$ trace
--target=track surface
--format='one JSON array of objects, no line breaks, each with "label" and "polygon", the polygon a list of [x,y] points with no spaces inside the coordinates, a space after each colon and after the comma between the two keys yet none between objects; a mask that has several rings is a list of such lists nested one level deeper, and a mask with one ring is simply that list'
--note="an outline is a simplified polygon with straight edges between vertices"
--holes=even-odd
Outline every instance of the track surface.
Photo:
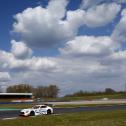
[{"label": "track surface", "polygon": [[[101,110],[105,111],[108,110],[122,110],[126,109],[126,105],[115,105],[113,106],[104,106],[90,107],[84,107],[70,108],[54,108],[54,110],[55,114],[70,113],[78,112],[82,112],[83,110],[83,112],[90,111],[97,111]],[[9,118],[18,117],[19,113],[19,110],[13,110],[7,111],[9,110],[5,111],[0,111],[0,119]]]}]

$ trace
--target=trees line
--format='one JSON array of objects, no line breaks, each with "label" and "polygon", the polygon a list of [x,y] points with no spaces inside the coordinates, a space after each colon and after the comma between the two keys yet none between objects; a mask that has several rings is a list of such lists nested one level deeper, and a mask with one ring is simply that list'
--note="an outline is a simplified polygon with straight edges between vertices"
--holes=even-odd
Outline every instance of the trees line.
[{"label": "trees line", "polygon": [[[57,85],[42,86],[34,87],[28,84],[17,84],[19,85],[14,85],[7,87],[6,92],[9,93],[34,93],[32,94],[36,97],[34,98],[54,98],[58,97],[59,91],[59,89]],[[76,97],[87,96],[98,95],[102,95],[122,93],[126,93],[126,92],[118,92],[111,88],[106,88],[105,91],[99,92],[86,92],[82,90],[75,92],[72,94],[68,94],[63,97]]]},{"label": "trees line", "polygon": [[74,94],[70,94],[63,96],[66,97],[78,97],[89,96],[93,96],[97,95],[95,96],[100,95],[105,95],[118,94],[126,94],[126,92],[124,91],[115,91],[114,89],[110,88],[105,88],[105,90],[104,91],[100,91],[90,92],[81,90],[73,93]]},{"label": "trees line", "polygon": [[56,85],[42,86],[34,87],[28,84],[17,84],[19,85],[14,85],[7,87],[6,92],[9,93],[33,93],[33,95],[37,98],[42,98],[40,97],[49,98],[56,98],[58,96],[59,90],[58,86]]}]

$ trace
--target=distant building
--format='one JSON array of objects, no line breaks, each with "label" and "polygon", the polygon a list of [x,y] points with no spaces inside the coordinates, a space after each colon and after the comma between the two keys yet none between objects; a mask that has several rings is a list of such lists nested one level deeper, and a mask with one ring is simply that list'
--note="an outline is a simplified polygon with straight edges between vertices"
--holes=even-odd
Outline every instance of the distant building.
[{"label": "distant building", "polygon": [[31,93],[0,93],[0,102],[33,102],[33,94]]}]

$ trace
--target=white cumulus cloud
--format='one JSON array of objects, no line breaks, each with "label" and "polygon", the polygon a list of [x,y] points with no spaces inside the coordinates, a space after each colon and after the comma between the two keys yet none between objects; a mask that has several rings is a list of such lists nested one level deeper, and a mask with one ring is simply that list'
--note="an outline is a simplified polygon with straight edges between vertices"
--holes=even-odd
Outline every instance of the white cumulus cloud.
[{"label": "white cumulus cloud", "polygon": [[22,42],[17,42],[14,40],[12,40],[11,43],[12,44],[11,51],[13,55],[17,58],[21,59],[30,58],[32,55],[32,50],[26,46],[26,44]]},{"label": "white cumulus cloud", "polygon": [[43,8],[40,6],[33,8],[28,8],[26,9],[22,12],[15,15],[15,21],[13,25],[13,31],[21,36],[22,41],[29,47],[36,48],[48,48],[56,46],[66,42],[74,38],[77,34],[80,26],[86,25],[90,27],[98,27],[103,26],[113,21],[120,10],[121,6],[115,3],[109,3],[111,4],[106,3],[90,8],[87,10],[83,10],[79,9],[72,11],[67,11],[66,8],[68,1],[66,0],[60,0],[62,1],[55,0],[51,0],[46,8]]},{"label": "white cumulus cloud", "polygon": [[82,0],[81,7],[82,9],[86,9],[90,7],[94,6],[104,1],[105,0]]},{"label": "white cumulus cloud", "polygon": [[[87,0],[83,0],[83,7],[76,10],[66,10],[69,0],[50,0],[46,8],[39,6],[32,8],[27,8],[22,12],[16,14],[14,18],[15,18],[15,22],[13,24],[13,31],[18,34],[18,41],[14,40],[11,41],[11,51],[7,52],[0,49],[0,81],[4,81],[11,80],[11,83],[23,83],[27,82],[33,85],[42,85],[57,84],[61,90],[61,93],[71,93],[74,91],[83,90],[102,90],[107,87],[113,87],[116,89],[122,89],[121,85],[125,82],[126,67],[125,69],[126,59],[126,51],[123,49],[121,49],[122,43],[126,41],[126,32],[125,27],[126,23],[126,10],[124,9],[121,14],[121,18],[118,23],[114,20],[121,10],[121,3],[125,3],[125,0]],[[79,28],[83,26],[83,31],[85,27],[90,27],[91,31],[92,29],[98,27],[104,26],[114,21],[117,25],[114,30],[112,35],[96,36],[93,34],[89,36],[84,34]],[[56,47],[52,49],[59,49],[59,53],[57,53],[57,56],[50,54],[50,56],[35,56],[33,51],[38,51],[32,48],[50,48],[55,47]],[[12,74],[10,78],[9,72]]]},{"label": "white cumulus cloud", "polygon": [[46,48],[56,46],[56,45],[68,40],[73,37],[74,37],[75,33],[71,27],[69,27],[65,20],[64,22],[62,19],[65,15],[66,10],[67,0],[60,0],[62,1],[55,0],[51,0],[48,5],[47,8],[43,8],[40,6],[33,8],[29,8],[25,9],[22,13],[19,13],[15,15],[15,22],[13,25],[13,31],[21,35],[22,38],[25,43],[29,46],[35,48]]},{"label": "white cumulus cloud", "polygon": [[22,71],[26,70],[25,71],[29,70],[33,71],[31,70],[36,71],[44,71],[42,70],[46,71],[55,69],[57,66],[56,62],[51,58],[47,57],[34,57],[36,56],[26,59],[20,59],[16,58],[13,54],[5,51],[0,51],[0,61],[1,59],[0,66],[0,70],[11,70]]},{"label": "white cumulus cloud", "polygon": [[121,18],[119,22],[116,26],[112,34],[112,36],[113,40],[117,41],[122,43],[122,42],[126,43],[126,27],[125,29],[126,23],[126,9],[124,9],[121,14]]},{"label": "white cumulus cloud", "polygon": [[86,9],[94,6],[99,5],[103,3],[109,3],[114,2],[119,4],[126,3],[126,0],[82,0],[81,7],[82,9]]},{"label": "white cumulus cloud", "polygon": [[77,37],[73,40],[66,43],[66,46],[64,48],[60,48],[61,53],[67,55],[80,55],[82,56],[89,55],[87,56],[91,55],[95,56],[96,54],[96,56],[101,55],[105,55],[111,53],[116,47],[117,49],[116,45],[117,47],[116,43],[113,42],[110,37],[106,36],[97,37],[93,36],[79,36]]},{"label": "white cumulus cloud", "polygon": [[0,72],[0,82],[5,82],[10,80],[11,78],[10,74],[7,72]]},{"label": "white cumulus cloud", "polygon": [[86,25],[92,27],[104,26],[105,25],[112,22],[115,18],[119,12],[121,8],[121,6],[115,3],[111,3],[107,4],[103,3],[105,4],[98,5],[94,7],[88,9],[86,13],[85,12],[85,16],[84,20]]},{"label": "white cumulus cloud", "polygon": [[59,19],[63,18],[65,15],[66,11],[66,7],[68,3],[68,0],[50,0],[49,4],[47,8],[47,10],[50,12],[48,13]]}]

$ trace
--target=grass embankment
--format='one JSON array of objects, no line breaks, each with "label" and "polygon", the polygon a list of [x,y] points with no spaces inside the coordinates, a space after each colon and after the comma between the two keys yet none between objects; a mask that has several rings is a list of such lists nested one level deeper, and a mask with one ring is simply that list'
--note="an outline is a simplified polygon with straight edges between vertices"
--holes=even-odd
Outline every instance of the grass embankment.
[{"label": "grass embankment", "polygon": [[126,110],[120,110],[118,111],[104,111],[86,112],[70,114],[66,114],[54,116],[55,115],[47,116],[42,116],[27,118],[22,118],[11,120],[6,120],[0,121],[0,126],[48,126],[52,125],[57,126],[108,126],[106,125],[115,126],[126,126]]},{"label": "grass embankment", "polygon": [[68,96],[56,98],[43,98],[45,99],[41,98],[45,101],[66,101],[81,100],[93,100],[106,98],[111,99],[126,99],[126,92],[122,93],[117,93],[119,92],[110,94],[100,93],[89,93],[85,94],[82,96]]},{"label": "grass embankment", "polygon": [[63,100],[68,101],[75,100],[93,100],[106,98],[111,99],[125,99],[126,97],[126,93],[122,93],[124,94],[120,93],[120,94],[118,93],[116,94],[96,94],[88,95],[77,97],[73,96],[75,97],[65,97],[60,99]]},{"label": "grass embankment", "polygon": [[70,108],[83,107],[95,107],[108,106],[115,106],[116,105],[125,106],[126,104],[125,103],[123,104],[85,104],[87,105],[83,104],[76,104],[78,105],[74,104],[76,105],[72,104],[67,105],[65,104],[61,105],[57,105],[53,107],[60,108]]},{"label": "grass embankment", "polygon": [[35,105],[33,104],[0,104],[0,109],[19,109],[30,108]]}]

